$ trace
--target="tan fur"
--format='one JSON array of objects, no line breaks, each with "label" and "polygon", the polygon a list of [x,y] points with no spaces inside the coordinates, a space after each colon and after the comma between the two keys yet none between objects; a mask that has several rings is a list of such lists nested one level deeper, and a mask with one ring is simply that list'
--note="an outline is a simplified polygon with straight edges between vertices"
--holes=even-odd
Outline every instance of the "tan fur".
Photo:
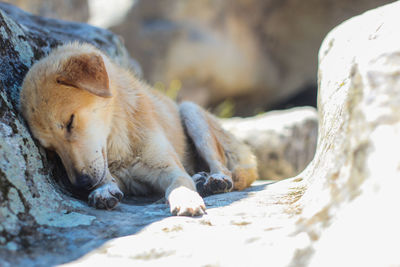
[{"label": "tan fur", "polygon": [[[56,151],[62,160],[72,184],[92,190],[89,199],[89,203],[99,208],[113,208],[122,196],[122,192],[130,194],[146,194],[153,190],[164,192],[173,214],[184,215],[201,215],[205,209],[204,202],[196,191],[196,186],[204,195],[245,188],[257,179],[255,158],[248,148],[222,129],[213,116],[194,104],[186,102],[178,106],[168,98],[150,88],[125,69],[118,66],[92,45],[73,43],[64,45],[56,49],[49,55],[32,66],[25,78],[21,93],[21,110],[33,134],[45,147]],[[209,168],[204,170],[198,170],[199,163],[195,158],[196,153]],[[220,186],[217,191],[210,191],[214,182]],[[199,171],[207,171],[208,173],[195,174]]]}]

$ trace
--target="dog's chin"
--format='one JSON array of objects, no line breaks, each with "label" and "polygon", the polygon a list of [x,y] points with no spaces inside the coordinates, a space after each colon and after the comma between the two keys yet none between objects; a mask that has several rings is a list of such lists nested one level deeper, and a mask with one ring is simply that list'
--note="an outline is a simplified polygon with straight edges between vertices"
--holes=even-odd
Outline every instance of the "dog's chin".
[{"label": "dog's chin", "polygon": [[89,190],[93,190],[95,189],[104,183],[106,179],[106,176],[108,172],[108,166],[106,158],[104,151],[104,149],[102,149],[103,159],[103,170],[100,175],[98,179],[97,177],[95,184],[94,182],[89,189]]},{"label": "dog's chin", "polygon": [[90,191],[95,189],[99,186],[102,185],[105,180],[105,171],[104,174],[101,178],[97,180],[97,182],[92,185],[88,190]]},{"label": "dog's chin", "polygon": [[105,162],[104,164],[104,168],[102,173],[100,177],[101,178],[98,178],[96,183],[94,183],[92,187],[88,190],[92,190],[94,189],[100,185],[102,185],[106,179],[107,169],[107,163],[108,162],[104,161]]}]

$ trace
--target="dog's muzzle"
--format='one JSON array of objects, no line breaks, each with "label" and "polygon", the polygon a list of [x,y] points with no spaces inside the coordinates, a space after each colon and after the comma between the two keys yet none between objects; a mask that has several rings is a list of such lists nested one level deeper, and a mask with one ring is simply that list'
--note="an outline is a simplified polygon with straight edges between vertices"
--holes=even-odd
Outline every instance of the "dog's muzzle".
[{"label": "dog's muzzle", "polygon": [[86,189],[88,190],[94,187],[97,183],[97,181],[94,181],[90,176],[86,174],[82,174],[75,172],[75,182],[74,186],[81,189]]}]

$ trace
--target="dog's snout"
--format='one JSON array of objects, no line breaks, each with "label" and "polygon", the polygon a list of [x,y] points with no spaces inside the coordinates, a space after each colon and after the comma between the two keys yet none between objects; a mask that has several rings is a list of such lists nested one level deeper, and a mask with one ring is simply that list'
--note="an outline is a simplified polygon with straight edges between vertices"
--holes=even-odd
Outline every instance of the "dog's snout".
[{"label": "dog's snout", "polygon": [[95,185],[95,181],[93,181],[93,180],[90,176],[86,174],[80,173],[75,172],[75,186],[82,189],[90,189]]}]

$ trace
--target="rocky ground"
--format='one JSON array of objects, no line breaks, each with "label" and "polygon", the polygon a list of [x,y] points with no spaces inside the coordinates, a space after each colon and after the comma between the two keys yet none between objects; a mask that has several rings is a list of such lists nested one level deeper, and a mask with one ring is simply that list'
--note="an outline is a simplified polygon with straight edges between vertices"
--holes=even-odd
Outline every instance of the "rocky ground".
[{"label": "rocky ground", "polygon": [[[42,234],[23,254],[10,243],[8,245],[9,251],[1,250],[1,263],[5,266],[46,266],[64,263],[88,266],[111,264],[122,266],[147,264],[151,266],[167,266],[171,263],[188,264],[196,266],[212,265],[241,266],[251,258],[255,265],[263,265],[267,258],[272,262],[290,262],[289,258],[280,258],[272,251],[284,246],[291,251],[297,249],[297,245],[289,243],[282,238],[293,232],[294,216],[287,212],[289,205],[297,200],[300,194],[294,192],[291,196],[282,198],[289,188],[287,183],[275,184],[266,181],[256,183],[250,188],[241,192],[233,192],[204,198],[208,209],[206,215],[196,218],[170,216],[168,207],[162,200],[152,204],[157,199],[127,199],[113,211],[96,210],[88,207],[82,201],[78,209],[88,217],[87,222],[77,227],[64,226],[55,231],[46,227],[37,230]],[[270,251],[267,256],[263,251]]]},{"label": "rocky ground", "polygon": [[316,109],[312,107],[298,107],[296,108],[268,112],[257,116],[245,118],[239,118],[221,119],[222,126],[233,134],[238,139],[244,142],[250,146],[256,155],[258,163],[259,177],[269,180],[280,180],[285,178],[292,177],[303,171],[313,158],[316,150],[318,129],[318,115]]},{"label": "rocky ground", "polygon": [[159,219],[139,230],[136,234],[114,239],[104,244],[78,260],[67,264],[73,266],[91,266],[109,264],[117,264],[121,266],[169,266],[173,265],[184,266],[264,266],[269,262],[280,266],[287,265],[293,260],[292,256],[296,257],[295,252],[307,244],[308,236],[304,234],[293,240],[287,237],[295,233],[294,224],[296,217],[296,210],[287,211],[291,208],[290,204],[294,203],[301,195],[295,190],[292,195],[281,198],[291,190],[286,183],[274,184],[270,182],[256,182],[252,187],[241,192],[233,192],[205,198],[205,202],[208,207],[207,214],[199,218],[177,217],[170,217],[164,205],[153,205],[142,208],[140,212],[145,216],[149,214],[160,215]]}]

